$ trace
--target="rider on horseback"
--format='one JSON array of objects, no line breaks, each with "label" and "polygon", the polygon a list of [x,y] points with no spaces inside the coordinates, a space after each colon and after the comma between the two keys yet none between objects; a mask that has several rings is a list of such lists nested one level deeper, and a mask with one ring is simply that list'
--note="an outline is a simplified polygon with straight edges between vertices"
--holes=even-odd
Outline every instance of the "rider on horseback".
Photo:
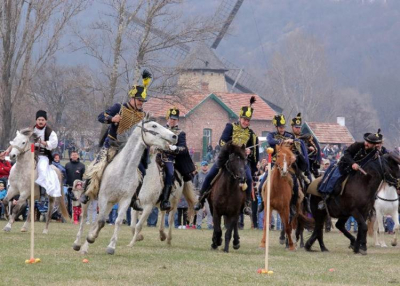
[{"label": "rider on horseback", "polygon": [[380,128],[377,133],[364,133],[364,142],[355,142],[346,149],[343,156],[340,160],[337,165],[331,165],[327,170],[318,189],[323,199],[318,206],[319,209],[324,209],[326,202],[332,192],[342,184],[349,174],[356,172],[355,171],[362,170],[362,166],[375,157],[379,151],[378,147],[383,141],[383,136],[380,132]]},{"label": "rider on horseback", "polygon": [[[282,144],[282,143],[293,144],[293,151],[297,158],[296,162],[301,161],[303,166],[307,164],[308,169],[308,162],[303,155],[307,153],[305,146],[303,141],[296,139],[292,133],[285,131],[286,121],[284,115],[280,114],[274,116],[273,123],[277,130],[278,131],[268,133],[267,140],[270,147],[274,149],[272,160],[272,165],[276,160],[276,146]],[[290,216],[293,217],[296,213],[296,208],[298,197],[298,190],[299,188],[297,179],[294,173],[291,173],[293,180],[293,193],[290,204]],[[261,189],[267,178],[268,173],[259,184]],[[258,212],[262,212],[264,208],[264,204],[263,201],[259,207]]]},{"label": "rider on horseback", "polygon": [[[219,143],[221,147],[231,140],[234,145],[240,146],[245,145],[246,147],[246,151],[248,164],[246,166],[246,182],[247,186],[246,193],[246,205],[243,211],[245,215],[251,215],[251,206],[252,176],[257,170],[257,163],[259,160],[259,152],[257,147],[258,141],[257,135],[249,127],[253,112],[252,104],[255,102],[255,97],[251,97],[250,102],[250,106],[243,106],[240,111],[240,117],[238,122],[234,123],[227,123],[225,128],[221,136]],[[196,204],[195,209],[197,211],[203,208],[203,205],[210,189],[211,189],[211,184],[218,173],[221,166],[215,163],[210,170],[203,183],[200,193],[199,202]]]},{"label": "rider on horseback", "polygon": [[[88,171],[96,169],[96,165],[103,161],[103,166],[94,172],[101,174],[96,177],[101,177],[102,173],[107,165],[112,161],[116,154],[118,149],[122,148],[126,142],[133,127],[144,118],[145,114],[142,108],[143,103],[147,101],[147,88],[150,83],[152,76],[146,69],[142,72],[143,85],[133,85],[132,89],[128,92],[130,99],[128,102],[122,104],[116,103],[105,111],[99,114],[98,118],[99,122],[106,124],[110,124],[100,143],[102,148],[96,159],[92,164]],[[99,188],[97,186],[90,188],[91,180],[94,174],[89,174],[85,186],[86,193],[81,198],[81,202],[85,204],[89,199],[88,193],[95,197],[97,196]],[[147,165],[147,150],[146,150],[139,165],[139,170],[144,177]],[[143,211],[137,203],[137,197],[142,184],[141,181],[132,200],[131,206],[136,210]]]},{"label": "rider on horseback", "polygon": [[178,128],[179,116],[179,109],[174,107],[174,108],[169,109],[166,117],[167,121],[166,127],[178,136],[178,140],[176,145],[170,145],[169,150],[165,151],[160,151],[161,159],[164,164],[165,175],[164,180],[164,186],[162,194],[162,199],[160,205],[160,209],[163,211],[168,211],[172,208],[169,199],[173,184],[175,167],[183,176],[183,180],[186,182],[191,180],[191,173],[196,169],[190,157],[186,143],[186,136],[185,132]]},{"label": "rider on horseback", "polygon": [[[302,120],[301,113],[298,113],[296,117],[291,120],[291,125],[293,134],[295,138],[303,141],[307,151],[308,152],[302,155],[309,160],[309,169],[314,175],[314,177],[318,177],[319,173],[318,171],[320,167],[321,159],[322,161],[320,147],[315,137],[310,134],[301,134]],[[310,180],[310,175],[307,169],[305,174]]]}]

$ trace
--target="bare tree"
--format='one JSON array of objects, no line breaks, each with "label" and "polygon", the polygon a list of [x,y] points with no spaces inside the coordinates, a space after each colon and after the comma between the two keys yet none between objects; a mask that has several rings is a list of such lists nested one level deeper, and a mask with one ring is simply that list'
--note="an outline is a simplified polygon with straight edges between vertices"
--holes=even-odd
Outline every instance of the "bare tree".
[{"label": "bare tree", "polygon": [[27,88],[30,81],[36,76],[38,71],[60,48],[59,42],[67,25],[71,20],[75,16],[84,8],[85,0],[4,0],[0,5],[0,31],[2,47],[0,50],[1,58],[1,91],[0,95],[2,104],[0,108],[2,116],[0,131],[1,144],[4,145],[10,139],[16,128],[16,109],[25,97]]},{"label": "bare tree", "polygon": [[323,45],[317,41],[314,37],[305,35],[300,31],[295,31],[289,35],[283,44],[282,49],[273,56],[271,63],[271,67],[268,73],[268,80],[274,101],[284,109],[289,117],[299,112],[303,113],[306,119],[311,120],[324,120],[328,115],[323,108],[327,101],[333,94],[333,80],[329,75],[325,51]]}]

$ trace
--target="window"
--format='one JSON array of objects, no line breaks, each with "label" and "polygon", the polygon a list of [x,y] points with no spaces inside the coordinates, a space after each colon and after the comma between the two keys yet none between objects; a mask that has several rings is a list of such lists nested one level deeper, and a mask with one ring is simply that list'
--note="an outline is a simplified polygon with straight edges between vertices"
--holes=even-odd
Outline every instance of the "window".
[{"label": "window", "polygon": [[211,144],[212,140],[212,129],[206,128],[204,129],[203,130],[203,137],[205,138],[207,146],[210,144]]}]

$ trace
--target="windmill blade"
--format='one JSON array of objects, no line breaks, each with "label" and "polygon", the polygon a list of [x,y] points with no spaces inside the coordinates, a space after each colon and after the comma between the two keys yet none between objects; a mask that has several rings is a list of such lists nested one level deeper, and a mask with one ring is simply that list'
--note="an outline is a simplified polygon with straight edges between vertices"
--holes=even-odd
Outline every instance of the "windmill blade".
[{"label": "windmill blade", "polygon": [[211,48],[216,49],[221,41],[225,35],[230,25],[235,17],[237,13],[244,1],[245,0],[237,0],[236,3],[232,0],[223,0],[217,11],[215,15],[215,18],[219,19],[220,21],[224,23],[221,30],[220,31],[211,45]]}]

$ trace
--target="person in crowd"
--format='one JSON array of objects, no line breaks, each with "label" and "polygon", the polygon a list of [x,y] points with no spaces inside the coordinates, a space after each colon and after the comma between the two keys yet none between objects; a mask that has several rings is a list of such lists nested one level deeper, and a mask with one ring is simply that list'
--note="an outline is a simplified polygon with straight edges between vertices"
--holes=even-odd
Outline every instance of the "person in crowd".
[{"label": "person in crowd", "polygon": [[53,156],[53,160],[52,164],[58,168],[61,172],[63,176],[63,183],[65,186],[67,177],[65,167],[63,166],[62,165],[60,161],[60,155],[57,153],[56,152]]},{"label": "person in crowd", "polygon": [[[202,163],[201,161],[201,170],[195,176],[193,182],[193,184],[197,197],[199,197],[199,192],[202,187],[204,180],[208,173],[208,163],[207,161],[203,161]],[[207,215],[207,223],[208,229],[212,229],[213,227],[213,221],[208,202],[206,201],[204,205]],[[204,207],[197,212],[196,221],[196,226],[197,230],[203,228],[201,227],[203,219],[204,211]]]},{"label": "person in crowd", "polygon": [[178,229],[186,229],[187,222],[187,218],[188,204],[186,200],[183,195],[182,195],[178,203],[177,209],[178,211]]},{"label": "person in crowd", "polygon": [[3,201],[7,194],[6,186],[4,181],[2,180],[0,180],[0,219],[4,219],[5,207]]},{"label": "person in crowd", "polygon": [[159,211],[157,207],[153,207],[152,211],[149,216],[147,220],[147,226],[150,227],[156,227],[157,225],[158,219],[158,215]]},{"label": "person in crowd", "polygon": [[357,222],[354,218],[354,217],[351,216],[347,221],[345,226],[347,231],[350,231],[352,225],[353,227],[354,234],[355,233],[359,232],[358,231],[358,226]]},{"label": "person in crowd", "polygon": [[10,162],[5,159],[6,153],[4,150],[0,151],[0,179],[2,179],[5,183],[7,186],[8,178],[10,173],[11,167],[12,167]]},{"label": "person in crowd", "polygon": [[116,220],[118,216],[118,203],[113,206],[111,211],[109,215],[109,225],[114,225]]},{"label": "person in crowd", "polygon": [[[74,224],[78,224],[82,210],[81,209],[81,205],[79,201],[75,198],[80,196],[84,190],[83,187],[83,181],[78,179],[73,182],[73,193],[74,199],[72,204],[73,208],[73,222]],[[73,153],[71,153],[71,159],[74,157]]]},{"label": "person in crowd", "polygon": [[72,200],[76,200],[76,199],[72,192],[73,184],[75,180],[83,180],[83,175],[85,172],[85,166],[84,164],[80,162],[78,152],[76,151],[72,151],[70,157],[70,162],[66,164],[65,168],[66,172],[66,179],[67,177],[66,183],[68,186],[68,192],[67,196],[68,202],[68,211],[70,215],[71,217],[72,215]]}]

